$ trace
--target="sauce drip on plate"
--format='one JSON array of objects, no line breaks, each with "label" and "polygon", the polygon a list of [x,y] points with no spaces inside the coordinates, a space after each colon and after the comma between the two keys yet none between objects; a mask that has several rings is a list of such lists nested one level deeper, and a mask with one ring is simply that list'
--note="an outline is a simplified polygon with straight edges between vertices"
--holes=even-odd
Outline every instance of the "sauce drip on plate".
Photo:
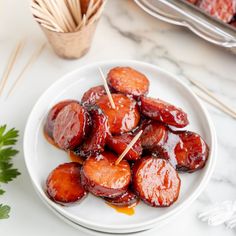
[{"label": "sauce drip on plate", "polygon": [[119,206],[116,206],[110,203],[106,202],[107,205],[114,209],[119,213],[125,214],[131,216],[135,214],[135,206],[138,205],[139,201],[138,202],[130,206],[123,207]]}]

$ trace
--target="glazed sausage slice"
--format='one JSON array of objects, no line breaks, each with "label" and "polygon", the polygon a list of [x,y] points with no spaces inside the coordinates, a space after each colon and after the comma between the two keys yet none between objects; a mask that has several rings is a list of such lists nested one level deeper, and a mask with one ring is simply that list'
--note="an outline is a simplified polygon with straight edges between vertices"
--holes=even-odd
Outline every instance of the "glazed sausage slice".
[{"label": "glazed sausage slice", "polygon": [[226,23],[230,22],[233,18],[233,17],[236,13],[236,4],[235,0],[218,0],[214,1],[210,0],[201,0],[198,5],[200,8],[210,14],[210,15],[219,19]]},{"label": "glazed sausage slice", "polygon": [[106,143],[106,138],[108,134],[109,130],[108,125],[108,120],[107,118],[100,108],[96,106],[94,106],[89,108],[89,112],[92,122],[92,130],[91,128],[90,133],[87,137],[83,143],[76,151],[77,154],[84,157],[95,156],[104,151],[104,147]]},{"label": "glazed sausage slice", "polygon": [[155,121],[151,121],[144,129],[142,134],[141,137],[141,141],[143,148],[147,150],[151,150],[155,147],[159,146],[160,148],[165,143],[167,139],[168,129],[166,126],[161,123]]},{"label": "glazed sausage slice", "polygon": [[140,117],[140,121],[138,125],[132,132],[132,133],[136,135],[137,134],[142,130],[144,130],[152,121],[152,120],[146,117],[142,116]]},{"label": "glazed sausage slice", "polygon": [[147,94],[149,89],[149,81],[146,76],[134,69],[129,67],[116,67],[112,69],[111,69],[108,74],[107,81],[110,86],[117,91],[121,93],[132,95],[136,97]]},{"label": "glazed sausage slice", "polygon": [[77,102],[74,100],[64,100],[54,105],[49,112],[47,116],[46,122],[44,127],[44,131],[46,135],[47,135],[51,138],[53,138],[53,133],[54,123],[56,118],[58,114],[64,107],[72,102]]},{"label": "glazed sausage slice", "polygon": [[176,131],[168,130],[167,138],[164,144],[160,146],[156,145],[151,150],[153,155],[162,158],[167,159],[177,170],[187,172],[193,172],[199,169],[203,168],[208,158],[209,149],[205,141],[201,137],[201,136],[193,132],[187,131]]},{"label": "glazed sausage slice", "polygon": [[80,174],[81,168],[79,164],[74,162],[69,162],[71,163],[67,163],[60,165],[51,172],[48,177],[46,183],[46,189],[47,193],[52,200],[61,204],[72,203],[81,200],[87,193],[81,183],[81,179]]},{"label": "glazed sausage slice", "polygon": [[154,120],[156,120],[164,123],[168,125],[174,126],[180,128],[184,127],[189,124],[188,120],[187,115],[183,110],[172,105],[159,99],[156,99],[148,97],[141,97],[140,101],[141,105],[141,113],[146,116]]},{"label": "glazed sausage slice", "polygon": [[146,157],[141,159],[136,162],[133,168],[133,187],[138,196],[146,203],[154,207],[165,207],[169,206],[177,200],[179,195],[180,188],[181,182],[177,172],[167,160],[150,157]]},{"label": "glazed sausage slice", "polygon": [[88,158],[84,163],[82,168],[82,172],[81,176],[82,182],[86,187],[87,190],[97,196],[113,198],[121,195],[126,192],[130,183],[131,179],[131,174],[130,167],[127,161],[123,160],[117,165],[115,165],[115,162],[118,157],[113,154],[109,152],[105,152],[96,157],[93,156]]},{"label": "glazed sausage slice", "polygon": [[149,151],[146,153],[150,154],[151,152],[152,156],[154,156],[160,158],[162,158],[168,160],[175,169],[177,166],[177,164],[175,150],[176,144],[177,146],[180,141],[180,140],[179,136],[175,134],[172,130],[169,129],[168,128],[165,142],[160,144],[154,145],[150,148],[146,151]]},{"label": "glazed sausage slice", "polygon": [[125,193],[120,196],[113,198],[105,198],[105,201],[113,205],[120,207],[132,207],[138,204],[139,200],[139,199],[136,194],[134,194],[131,190],[127,190]]},{"label": "glazed sausage slice", "polygon": [[73,102],[68,105],[65,106],[58,114],[55,120],[53,132],[53,137],[56,144],[62,149],[73,149],[81,143],[84,137],[87,128],[88,122],[88,116],[87,112],[79,103]]},{"label": "glazed sausage slice", "polygon": [[204,167],[209,155],[209,150],[208,146],[205,141],[201,138],[201,136],[193,132],[187,131],[179,131],[174,133],[179,136],[179,141],[175,147],[174,151],[175,153],[175,157],[177,165],[176,166],[177,170],[191,172],[193,172]]},{"label": "glazed sausage slice", "polygon": [[130,131],[135,128],[138,124],[139,122],[140,116],[137,104],[136,103],[133,99],[126,96],[122,94],[112,94],[112,97],[114,101],[116,108],[114,109],[112,108],[107,95],[102,96],[97,102],[97,104],[103,111],[108,118],[109,128],[110,126],[110,132],[113,134],[119,134],[124,133]]},{"label": "glazed sausage slice", "polygon": [[[108,136],[107,139],[107,145],[111,150],[115,151],[118,155],[122,154],[125,149],[135,136],[136,135],[126,133],[126,134],[119,135],[113,136]],[[141,157],[142,151],[142,147],[140,138],[132,147],[125,156],[124,159],[129,160],[137,160]]]},{"label": "glazed sausage slice", "polygon": [[106,93],[105,89],[103,85],[98,85],[100,86],[93,87],[89,89],[89,90],[85,92],[81,100],[81,102],[84,106],[93,105],[96,103],[96,102],[101,96],[106,94]]}]

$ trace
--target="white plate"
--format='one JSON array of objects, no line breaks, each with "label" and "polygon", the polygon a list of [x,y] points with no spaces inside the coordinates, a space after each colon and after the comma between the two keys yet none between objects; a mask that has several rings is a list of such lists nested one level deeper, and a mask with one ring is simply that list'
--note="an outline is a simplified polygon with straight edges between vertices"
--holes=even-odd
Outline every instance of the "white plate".
[{"label": "white plate", "polygon": [[[89,229],[78,224],[79,223],[74,222],[67,218],[63,215],[48,204],[46,204],[48,208],[62,220],[66,223],[70,225],[76,229],[89,235],[94,236],[113,236],[116,234],[112,233],[107,233],[99,231],[94,231],[96,230]],[[148,233],[146,232],[150,233],[152,231],[157,229],[158,228],[154,228],[152,229],[146,230],[132,233],[118,234],[122,236],[123,235],[128,236],[126,235],[135,236],[144,236]],[[157,226],[160,227],[166,224],[167,222],[164,221]]]},{"label": "white plate", "polygon": [[[212,123],[208,114],[197,98],[186,85],[183,84],[178,78],[155,66],[141,62],[133,61],[123,61],[102,62],[84,66],[65,76],[50,87],[40,98],[34,107],[28,119],[24,136],[24,146],[25,160],[28,171],[34,186],[36,190],[43,200],[61,214],[82,226],[103,232],[120,233],[136,232],[141,230],[150,229],[180,212],[192,203],[199,195],[206,185],[212,173],[216,159],[216,135]],[[129,216],[118,213],[113,209],[105,204],[102,200],[91,195],[91,194],[79,204],[67,207],[61,206],[51,201],[46,195],[44,190],[46,177],[56,166],[69,160],[65,152],[57,149],[48,143],[43,136],[43,127],[47,113],[54,104],[64,99],[80,99],[85,91],[91,87],[96,85],[103,84],[97,69],[98,65],[106,72],[113,67],[118,66],[130,66],[144,73],[150,79],[150,90],[149,95],[153,97],[158,97],[183,108],[188,113],[190,124],[186,129],[198,132],[205,139],[210,148],[210,152],[209,159],[204,169],[192,174],[181,174],[182,185],[180,195],[178,201],[169,208],[152,208],[142,203],[137,206],[135,215]]]}]

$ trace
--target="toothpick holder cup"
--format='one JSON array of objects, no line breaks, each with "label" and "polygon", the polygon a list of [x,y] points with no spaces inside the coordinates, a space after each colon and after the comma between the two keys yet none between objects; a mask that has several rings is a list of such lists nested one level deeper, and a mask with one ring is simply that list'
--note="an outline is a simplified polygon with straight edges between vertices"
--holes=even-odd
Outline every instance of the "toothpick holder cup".
[{"label": "toothpick holder cup", "polygon": [[93,38],[96,28],[98,21],[97,19],[96,21],[91,24],[84,26],[81,30],[73,32],[65,32],[67,33],[56,32],[48,29],[39,24],[42,30],[45,34],[48,40],[56,54],[61,57],[67,59],[77,59],[85,55],[89,50],[91,46]]},{"label": "toothpick holder cup", "polygon": [[81,57],[85,55],[89,50],[91,46],[96,28],[98,22],[100,18],[104,8],[106,0],[62,0],[58,1],[36,0],[29,0],[32,2],[30,4],[32,13],[34,18],[39,25],[46,36],[49,42],[57,55],[63,58],[70,59],[76,59]]}]

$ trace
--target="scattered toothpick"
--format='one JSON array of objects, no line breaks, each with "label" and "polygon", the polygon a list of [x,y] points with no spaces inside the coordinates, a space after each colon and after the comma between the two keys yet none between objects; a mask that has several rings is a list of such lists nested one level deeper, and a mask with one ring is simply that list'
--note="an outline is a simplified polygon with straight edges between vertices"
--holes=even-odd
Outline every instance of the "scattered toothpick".
[{"label": "scattered toothpick", "polygon": [[233,113],[229,111],[223,106],[222,106],[212,99],[205,94],[204,94],[197,90],[194,90],[195,94],[203,100],[208,103],[217,108],[226,114],[230,116],[235,119],[236,119],[236,115]]},{"label": "scattered toothpick", "polygon": [[108,86],[107,81],[105,77],[103,72],[99,66],[98,69],[100,73],[103,80],[104,86],[110,102],[113,109],[117,108],[116,107],[110,91]]},{"label": "scattered toothpick", "polygon": [[128,152],[130,150],[140,137],[143,131],[141,130],[132,140],[123,152],[115,162],[115,165],[118,165],[122,160]]},{"label": "scattered toothpick", "polygon": [[0,84],[0,96],[2,95],[4,88],[9,77],[11,71],[16,61],[16,60],[24,46],[25,42],[24,40],[18,43],[16,47],[13,51],[10,57],[5,71],[3,75],[3,77]]},{"label": "scattered toothpick", "polygon": [[16,86],[23,77],[24,74],[28,68],[30,68],[37,59],[45,47],[46,45],[46,43],[43,43],[38,50],[35,51],[29,59],[25,66],[24,66],[22,70],[11,87],[8,93],[6,98],[10,97],[9,96],[13,91]]},{"label": "scattered toothpick", "polygon": [[225,110],[225,109],[229,111],[229,113],[232,113],[234,117],[235,115],[236,117],[236,111],[232,108],[223,102],[218,98],[210,91],[202,85],[202,84],[195,80],[190,78],[187,78],[189,81],[202,91],[217,103]]}]

